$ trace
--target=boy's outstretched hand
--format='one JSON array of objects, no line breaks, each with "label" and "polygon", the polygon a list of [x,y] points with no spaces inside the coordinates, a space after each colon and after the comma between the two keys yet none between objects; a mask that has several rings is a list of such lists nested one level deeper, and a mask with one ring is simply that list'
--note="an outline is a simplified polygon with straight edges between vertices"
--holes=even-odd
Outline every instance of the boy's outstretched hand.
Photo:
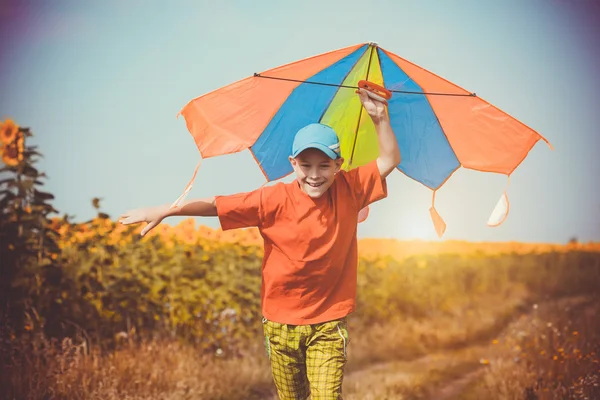
[{"label": "boy's outstretched hand", "polygon": [[376,100],[370,97],[365,89],[359,88],[358,92],[362,105],[373,120],[376,123],[387,117],[386,109],[386,105],[381,101]]},{"label": "boy's outstretched hand", "polygon": [[141,236],[145,236],[148,232],[161,223],[164,218],[168,216],[168,206],[160,206],[156,207],[152,207],[144,208],[128,211],[119,219],[119,222],[124,225],[135,224],[145,222],[149,224],[141,231]]}]

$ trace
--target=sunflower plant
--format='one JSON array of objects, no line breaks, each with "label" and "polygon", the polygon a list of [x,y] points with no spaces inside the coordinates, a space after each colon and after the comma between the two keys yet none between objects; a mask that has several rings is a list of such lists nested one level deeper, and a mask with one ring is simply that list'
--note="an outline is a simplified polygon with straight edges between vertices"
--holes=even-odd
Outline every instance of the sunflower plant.
[{"label": "sunflower plant", "polygon": [[[26,141],[33,136],[29,128],[20,127],[10,119],[0,123],[0,151],[2,163],[0,167],[0,260],[0,277],[0,320],[6,318],[17,327],[25,327],[24,315],[27,308],[34,306],[48,307],[52,305],[52,300],[47,288],[41,283],[50,279],[56,279],[60,273],[57,263],[59,251],[57,244],[58,232],[52,228],[49,214],[57,212],[50,203],[54,196],[41,190],[45,174],[37,170],[35,166],[41,156],[34,145],[27,145]],[[35,311],[41,315],[40,309]]]}]

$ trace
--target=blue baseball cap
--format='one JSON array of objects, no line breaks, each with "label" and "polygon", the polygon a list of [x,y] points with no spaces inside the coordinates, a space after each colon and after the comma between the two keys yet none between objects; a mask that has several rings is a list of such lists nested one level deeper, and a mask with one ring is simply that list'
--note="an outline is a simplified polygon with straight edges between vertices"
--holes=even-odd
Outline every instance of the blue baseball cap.
[{"label": "blue baseball cap", "polygon": [[339,140],[336,133],[331,127],[317,123],[313,123],[302,128],[297,132],[293,142],[292,151],[292,157],[295,158],[303,151],[309,148],[315,148],[322,151],[330,158],[336,160],[340,155],[340,147]]}]

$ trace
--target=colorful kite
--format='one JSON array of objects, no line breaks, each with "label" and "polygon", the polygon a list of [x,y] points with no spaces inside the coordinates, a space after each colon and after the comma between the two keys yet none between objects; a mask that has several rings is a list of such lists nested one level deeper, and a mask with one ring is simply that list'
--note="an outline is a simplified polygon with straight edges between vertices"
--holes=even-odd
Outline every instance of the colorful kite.
[{"label": "colorful kite", "polygon": [[[343,169],[350,169],[367,163],[378,156],[378,142],[374,126],[355,93],[361,80],[385,87],[393,95],[387,102],[391,123],[401,150],[401,163],[396,167],[409,177],[432,189],[431,215],[438,237],[443,235],[446,225],[435,209],[435,193],[459,167],[510,176],[539,139],[549,142],[532,129],[468,91],[372,43],[365,43],[329,52],[259,73],[192,100],[180,111],[203,159],[249,149],[268,182],[284,177],[293,171],[288,159],[295,133],[304,126],[318,122],[332,127],[339,135],[342,155],[345,159]],[[501,225],[508,213],[508,199],[505,191],[488,220],[490,226]],[[198,168],[183,194],[172,206],[177,206],[189,192]]]}]

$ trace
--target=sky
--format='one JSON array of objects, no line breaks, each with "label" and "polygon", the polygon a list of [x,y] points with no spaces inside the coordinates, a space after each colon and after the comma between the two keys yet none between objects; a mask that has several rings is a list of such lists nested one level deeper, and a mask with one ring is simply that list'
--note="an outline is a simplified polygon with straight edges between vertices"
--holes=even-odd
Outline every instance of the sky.
[{"label": "sky", "polygon": [[[115,219],[128,209],[171,203],[181,194],[201,157],[182,119],[175,116],[189,100],[258,72],[329,51],[370,41],[470,91],[528,125],[550,141],[554,151],[540,140],[511,177],[507,193],[511,204],[508,218],[500,227],[488,228],[485,223],[508,182],[504,175],[459,169],[436,194],[436,209],[448,225],[443,239],[564,243],[575,237],[581,242],[600,241],[600,144],[599,81],[596,75],[600,68],[600,6],[593,0],[478,0],[300,1],[79,1],[30,1],[2,0],[0,7],[0,119],[10,118],[33,131],[32,141],[44,155],[38,167],[48,175],[45,190],[55,194],[54,207],[82,222],[96,215],[90,199],[100,196],[102,210]],[[438,240],[429,213],[432,191],[396,170],[388,178],[388,198],[372,205],[369,219],[358,226],[358,237]],[[249,151],[203,160],[189,199],[254,190],[266,182]],[[217,218],[198,218],[197,224],[219,228]],[[164,223],[177,224],[182,218],[169,218]]]}]

